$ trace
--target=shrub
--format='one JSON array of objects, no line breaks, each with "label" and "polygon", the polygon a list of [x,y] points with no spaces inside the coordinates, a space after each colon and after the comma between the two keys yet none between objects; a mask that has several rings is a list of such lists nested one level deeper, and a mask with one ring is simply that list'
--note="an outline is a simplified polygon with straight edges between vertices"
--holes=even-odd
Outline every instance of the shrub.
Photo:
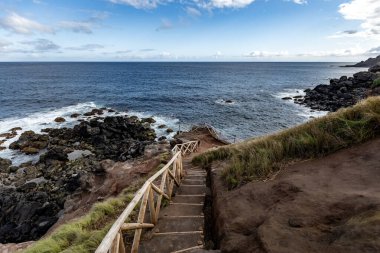
[{"label": "shrub", "polygon": [[373,85],[372,83],[372,88],[380,87],[380,78],[376,78],[378,79],[374,80]]}]

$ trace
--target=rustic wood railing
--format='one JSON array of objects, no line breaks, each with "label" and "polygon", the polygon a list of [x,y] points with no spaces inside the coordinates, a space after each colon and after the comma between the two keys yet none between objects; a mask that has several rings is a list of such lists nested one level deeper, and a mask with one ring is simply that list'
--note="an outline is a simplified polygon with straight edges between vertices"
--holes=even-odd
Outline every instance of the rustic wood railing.
[{"label": "rustic wood railing", "polygon": [[[126,249],[123,236],[123,233],[127,231],[134,230],[134,236],[131,248],[131,252],[134,253],[138,252],[138,249],[142,232],[143,229],[152,228],[157,224],[162,201],[163,198],[170,200],[172,196],[174,185],[180,185],[183,174],[182,156],[196,151],[199,146],[199,141],[192,141],[177,145],[172,150],[173,156],[169,162],[161,169],[146,181],[131,201],[112,226],[95,252],[96,253],[126,253]],[[126,222],[129,217],[138,204],[140,204],[139,211],[136,222]],[[147,210],[147,206],[149,206],[149,214],[150,222],[144,222]]]},{"label": "rustic wood railing", "polygon": [[175,154],[178,152],[181,152],[182,155],[186,155],[192,153],[197,150],[197,149],[199,145],[199,141],[192,141],[181,144],[177,144],[172,150],[172,153]]}]

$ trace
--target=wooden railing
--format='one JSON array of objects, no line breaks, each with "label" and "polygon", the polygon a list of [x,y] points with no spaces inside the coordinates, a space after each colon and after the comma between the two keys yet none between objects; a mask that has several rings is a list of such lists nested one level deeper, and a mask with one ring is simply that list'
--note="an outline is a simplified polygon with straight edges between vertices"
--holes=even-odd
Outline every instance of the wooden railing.
[{"label": "wooden railing", "polygon": [[172,150],[172,154],[176,154],[177,152],[181,152],[182,155],[186,155],[192,153],[197,150],[197,149],[199,145],[199,141],[192,141],[181,144],[177,144]]},{"label": "wooden railing", "polygon": [[[199,145],[199,141],[193,141],[177,145],[172,150],[173,156],[169,162],[160,170],[147,180],[115,222],[108,232],[95,252],[96,253],[127,253],[123,236],[123,232],[134,230],[134,237],[130,252],[137,253],[141,236],[143,229],[152,228],[157,224],[162,201],[163,198],[170,200],[172,196],[174,185],[179,186],[183,175],[183,171],[182,156],[196,151]],[[136,222],[126,222],[127,220],[132,218],[131,213],[140,203],[139,211]],[[149,222],[144,221],[147,210],[147,205],[149,208]]]}]

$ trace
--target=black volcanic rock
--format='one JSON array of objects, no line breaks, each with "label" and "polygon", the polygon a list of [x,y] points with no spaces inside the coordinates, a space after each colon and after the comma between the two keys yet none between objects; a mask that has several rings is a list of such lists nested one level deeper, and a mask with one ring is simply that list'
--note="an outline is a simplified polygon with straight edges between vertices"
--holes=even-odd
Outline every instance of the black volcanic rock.
[{"label": "black volcanic rock", "polygon": [[374,58],[370,58],[364,61],[362,61],[358,63],[351,65],[347,65],[343,67],[369,67],[367,68],[375,66],[376,64],[380,64],[380,55]]},{"label": "black volcanic rock", "polygon": [[356,73],[351,77],[343,76],[338,79],[336,78],[330,79],[330,85],[322,84],[318,85],[313,89],[309,89],[305,90],[306,95],[303,99],[299,99],[295,102],[309,107],[314,110],[331,111],[335,111],[343,107],[348,107],[353,105],[362,99],[363,99],[369,95],[376,95],[377,93],[372,91],[372,86],[374,82],[378,77],[377,71],[379,67],[374,67],[369,70]]},{"label": "black volcanic rock", "polygon": [[[37,240],[56,222],[60,215],[67,197],[78,192],[90,191],[93,185],[95,176],[101,176],[106,172],[101,165],[101,160],[110,159],[114,161],[123,161],[142,155],[146,146],[151,144],[155,141],[156,135],[150,124],[145,124],[135,117],[117,116],[114,117],[96,118],[89,121],[83,121],[72,128],[48,129],[43,130],[44,134],[37,134],[31,131],[24,132],[17,141],[11,144],[11,148],[19,150],[37,150],[43,153],[37,163],[26,163],[19,166],[11,166],[11,161],[0,158],[0,243],[14,243],[32,240]],[[85,155],[69,159],[69,154],[83,151]],[[99,115],[103,110],[92,110],[91,113]]]},{"label": "black volcanic rock", "polygon": [[377,73],[380,72],[380,63],[377,64],[373,66],[369,69],[369,72],[373,73]]}]

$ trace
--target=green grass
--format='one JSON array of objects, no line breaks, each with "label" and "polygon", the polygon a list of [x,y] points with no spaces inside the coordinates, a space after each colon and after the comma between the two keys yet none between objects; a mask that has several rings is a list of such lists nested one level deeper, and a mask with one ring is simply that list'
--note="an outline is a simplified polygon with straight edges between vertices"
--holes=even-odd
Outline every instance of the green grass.
[{"label": "green grass", "polygon": [[306,123],[275,134],[253,139],[249,139],[241,143],[225,146],[205,153],[194,158],[192,163],[206,167],[210,166],[213,161],[224,161],[227,163],[222,172],[222,177],[230,190],[253,180],[265,179],[285,165],[293,161],[309,159],[323,156],[336,151],[373,138],[380,135],[380,97],[371,97],[359,103],[351,108],[343,109],[320,118],[312,120]]},{"label": "green grass", "polygon": [[380,78],[378,78],[375,80],[374,81],[371,87],[373,88],[380,87]]},{"label": "green grass", "polygon": [[[60,252],[69,253],[87,253],[94,252],[112,225],[119,215],[133,198],[135,193],[145,182],[146,178],[142,178],[134,182],[134,184],[123,190],[117,197],[108,199],[102,202],[94,204],[89,213],[82,217],[60,226],[50,235],[38,241],[23,251],[23,253],[56,253]],[[153,173],[164,166],[161,163]]]}]

